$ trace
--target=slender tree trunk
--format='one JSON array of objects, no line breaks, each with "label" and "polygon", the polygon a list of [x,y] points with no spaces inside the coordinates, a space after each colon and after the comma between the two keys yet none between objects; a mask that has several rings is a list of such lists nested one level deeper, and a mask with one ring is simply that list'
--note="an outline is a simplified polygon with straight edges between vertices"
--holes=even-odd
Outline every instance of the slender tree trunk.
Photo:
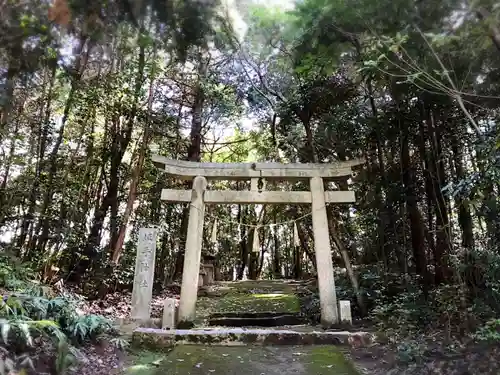
[{"label": "slender tree trunk", "polygon": [[[112,221],[111,225],[117,227],[116,216],[117,218],[118,196],[120,183],[119,172],[123,157],[131,140],[132,132],[139,107],[140,94],[143,82],[146,61],[145,57],[145,46],[140,44],[138,55],[138,64],[137,71],[134,82],[134,97],[130,112],[127,114],[128,120],[124,129],[120,129],[118,116],[111,121],[114,128],[112,135],[112,143],[110,153],[110,164],[109,183],[107,191],[101,202],[96,209],[87,242],[83,253],[84,257],[79,262],[75,272],[77,279],[83,276],[96,261],[99,253],[98,250],[101,240],[102,231],[105,218],[109,209],[112,209]],[[111,245],[113,246],[117,238],[116,228],[111,234]]]},{"label": "slender tree trunk", "polygon": [[[40,122],[36,136],[38,141],[32,152],[36,154],[36,162],[33,182],[30,191],[28,201],[28,208],[27,212],[24,216],[20,228],[20,234],[17,240],[17,247],[21,250],[24,246],[30,229],[33,225],[35,208],[36,208],[36,200],[38,196],[42,173],[44,157],[45,156],[48,134],[50,126],[50,121],[52,108],[51,106],[54,86],[56,75],[57,64],[53,63],[52,68],[51,75],[49,79],[49,84],[47,98],[41,109],[41,113],[43,117],[43,121]],[[28,251],[25,255],[28,259],[30,255]]]},{"label": "slender tree trunk", "polygon": [[[262,225],[264,218],[266,209],[266,205],[263,205],[255,224],[257,227],[253,227],[250,231],[249,239],[247,242],[248,251],[250,259],[249,260],[249,278],[252,280],[256,280],[258,275],[258,264],[260,251],[255,252],[253,248],[253,239],[256,234],[261,236],[262,231],[257,231],[257,228]],[[259,238],[259,249],[261,246],[262,241],[263,243],[263,238]]]},{"label": "slender tree trunk", "polygon": [[[278,232],[276,229],[273,232],[273,244],[274,248],[273,255],[273,274],[274,278],[278,278],[277,279],[282,277],[282,270],[280,252],[280,244]],[[274,211],[274,221],[276,224],[277,220],[277,213],[278,212]]]},{"label": "slender tree trunk", "polygon": [[318,163],[318,159],[315,147],[315,143],[310,121],[311,121],[311,117],[309,113],[301,110],[297,112],[297,116],[299,117],[304,127],[306,135],[306,140],[307,150],[308,154],[307,159],[311,160],[314,163]]},{"label": "slender tree trunk", "polygon": [[294,243],[294,278],[298,280],[302,278],[302,253],[300,245],[295,245]]},{"label": "slender tree trunk", "polygon": [[[384,189],[387,189],[387,182],[383,152],[382,138],[381,136],[382,130],[379,125],[378,112],[375,101],[372,79],[367,79],[367,86],[369,98],[373,119],[373,129],[369,137],[372,149],[371,154],[375,155],[377,163],[373,163],[373,167],[378,163],[378,168],[373,168],[369,176],[374,176],[373,182],[375,190],[375,206],[381,215],[377,225],[379,255],[383,260],[387,270],[388,266],[387,254],[391,254],[390,241],[386,241],[386,231],[394,228],[390,207],[392,206],[392,202],[383,202]],[[385,191],[386,200],[389,200],[390,194]],[[379,175],[380,181],[375,177]]]},{"label": "slender tree trunk", "polygon": [[448,276],[448,268],[447,255],[451,247],[449,227],[448,211],[445,199],[441,189],[445,184],[445,180],[444,165],[439,128],[434,122],[433,112],[429,112],[430,118],[428,124],[430,134],[432,142],[432,160],[431,164],[433,168],[433,183],[435,202],[436,228],[436,242],[434,254],[435,268],[435,278],[437,284],[444,282]]},{"label": "slender tree trunk", "polygon": [[[122,217],[122,223],[118,233],[118,237],[112,255],[112,262],[115,266],[119,264],[119,259],[122,250],[129,219],[132,212],[133,206],[136,199],[137,187],[139,183],[139,179],[143,169],[143,166],[149,143],[151,135],[150,123],[150,119],[148,118],[145,127],[141,144],[139,151],[138,160],[132,174],[132,179],[130,183],[129,194],[125,211]],[[154,77],[152,75],[149,89],[148,106],[148,117],[151,115],[154,93]]]},{"label": "slender tree trunk", "polygon": [[5,78],[4,92],[2,96],[2,105],[0,108],[0,142],[4,139],[8,124],[10,120],[10,115],[14,105],[14,92],[16,80],[21,72],[22,40],[21,40],[8,50],[7,56],[9,57],[8,66]]},{"label": "slender tree trunk", "polygon": [[[46,188],[40,213],[40,219],[33,235],[38,236],[41,229],[41,235],[37,238],[33,238],[31,247],[32,252],[36,248],[42,252],[48,240],[51,218],[47,213],[55,191],[54,180],[56,178],[58,153],[63,141],[66,124],[71,111],[80,80],[88,60],[92,46],[87,43],[87,38],[82,36],[79,41],[77,49],[73,77],[72,75],[71,86],[65,105],[61,122],[56,141],[50,154],[49,159],[49,167]],[[86,44],[88,44],[86,52],[82,55],[84,49]]]},{"label": "slender tree trunk", "polygon": [[[204,51],[202,51],[199,56],[198,65],[198,81],[194,90],[194,97],[193,104],[191,108],[191,116],[192,114],[190,137],[190,144],[188,151],[187,160],[192,161],[199,162],[201,158],[202,132],[203,128],[203,108],[205,101],[205,94],[203,88],[203,81],[207,75],[209,60],[207,56],[204,56]],[[182,273],[184,261],[185,247],[185,241],[187,234],[187,229],[188,215],[189,211],[187,206],[183,213],[181,226],[183,243],[181,250],[178,252],[176,262],[175,277],[179,277]],[[186,189],[191,189],[191,181],[186,185]]]},{"label": "slender tree trunk", "polygon": [[415,170],[410,157],[410,141],[408,125],[402,121],[401,127],[402,129],[401,150],[402,166],[402,178],[405,191],[404,193],[410,226],[411,240],[416,272],[422,279],[424,288],[428,288],[429,279],[427,273],[427,262],[425,250],[425,233],[421,215],[418,205],[416,186]]},{"label": "slender tree trunk", "polygon": [[[249,239],[245,238],[249,235],[247,227],[244,225],[240,225],[240,236],[241,240],[240,240],[238,245],[240,250],[240,263],[238,269],[237,275],[236,276],[237,280],[242,280],[244,276],[245,270],[247,266],[248,260],[248,248],[247,243]],[[237,219],[239,223],[243,223],[246,218],[245,211],[246,213],[247,208],[240,205],[238,205],[238,210]]]},{"label": "slender tree trunk", "polygon": [[[456,197],[455,202],[458,209],[458,219],[462,234],[462,246],[468,250],[472,250],[474,246],[473,224],[470,210],[467,199],[458,194]],[[452,132],[451,136],[453,156],[453,160],[456,174],[456,183],[466,177],[465,170],[463,163],[463,147],[456,133]]]},{"label": "slender tree trunk", "polygon": [[19,121],[16,121],[13,133],[12,138],[10,142],[9,154],[5,163],[3,176],[2,181],[0,185],[0,226],[4,223],[5,214],[5,210],[9,205],[7,202],[6,190],[13,158],[15,153],[16,147],[16,140],[19,133]]},{"label": "slender tree trunk", "polygon": [[311,264],[313,265],[314,269],[316,269],[316,258],[314,252],[314,251],[309,245],[310,242],[308,241],[306,233],[303,228],[300,222],[297,222],[297,227],[298,235],[301,245],[302,248],[305,252]]},{"label": "slender tree trunk", "polygon": [[435,250],[435,243],[433,234],[434,232],[434,202],[435,200],[433,184],[432,169],[430,165],[430,156],[427,150],[426,141],[429,137],[428,133],[425,128],[424,124],[426,120],[425,107],[424,103],[421,103],[421,121],[419,121],[419,131],[418,136],[419,150],[423,172],[426,197],[426,204],[427,210],[426,214],[427,218],[427,226],[426,237],[428,246],[431,253],[434,254]]}]

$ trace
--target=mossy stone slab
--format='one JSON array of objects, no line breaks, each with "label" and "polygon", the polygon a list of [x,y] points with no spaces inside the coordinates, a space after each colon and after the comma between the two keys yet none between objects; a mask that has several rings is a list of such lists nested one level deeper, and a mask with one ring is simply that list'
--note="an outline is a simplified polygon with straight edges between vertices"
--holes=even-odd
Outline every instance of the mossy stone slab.
[{"label": "mossy stone slab", "polygon": [[370,335],[365,332],[331,331],[303,331],[287,329],[227,328],[202,329],[180,330],[166,330],[143,328],[139,328],[134,331],[132,338],[132,347],[137,349],[156,350],[168,350],[176,345],[190,344],[205,345],[245,345],[249,344],[268,345],[344,345],[348,344],[350,340],[358,338],[362,341],[369,342]]},{"label": "mossy stone slab", "polygon": [[185,345],[176,347],[173,351],[166,355],[149,352],[137,352],[129,358],[129,364],[125,371],[125,375],[263,375],[281,375],[285,374],[306,375],[359,375],[354,366],[337,347],[331,346],[305,347],[256,347],[252,346],[238,347],[221,347],[215,346],[207,347]]}]

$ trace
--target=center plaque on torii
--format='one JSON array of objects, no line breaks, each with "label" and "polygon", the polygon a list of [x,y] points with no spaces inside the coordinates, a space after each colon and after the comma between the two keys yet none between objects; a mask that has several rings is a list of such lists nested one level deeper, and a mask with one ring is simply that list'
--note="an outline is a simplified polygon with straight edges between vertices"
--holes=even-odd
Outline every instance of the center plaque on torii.
[{"label": "center plaque on torii", "polygon": [[[188,226],[178,317],[178,323],[188,323],[193,322],[195,315],[203,234],[205,204],[311,204],[311,208],[315,253],[317,268],[322,324],[328,326],[338,323],[338,311],[326,207],[326,203],[355,203],[354,191],[324,191],[324,181],[351,175],[353,167],[364,163],[361,159],[328,164],[318,164],[242,163],[203,163],[173,160],[155,154],[152,159],[155,165],[176,178],[193,181],[192,190],[162,189],[161,199],[170,202],[190,202]],[[311,191],[258,191],[258,179],[271,180],[309,180]],[[207,190],[208,180],[251,180],[251,191],[225,191]]]}]

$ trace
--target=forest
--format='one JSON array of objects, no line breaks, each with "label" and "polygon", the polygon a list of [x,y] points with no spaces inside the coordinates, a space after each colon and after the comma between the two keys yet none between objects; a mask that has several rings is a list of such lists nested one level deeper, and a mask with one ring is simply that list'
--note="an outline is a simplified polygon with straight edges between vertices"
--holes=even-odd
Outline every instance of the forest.
[{"label": "forest", "polygon": [[[340,0],[220,0],[94,0],[14,1],[0,0],[0,290],[15,290],[21,279],[35,278],[43,285],[65,284],[93,301],[132,289],[139,227],[159,228],[155,270],[155,292],[181,280],[189,205],[161,202],[161,189],[190,189],[189,183],[169,178],[152,163],[152,154],[185,161],[236,162],[331,163],[363,158],[354,175],[334,184],[337,190],[355,190],[356,203],[327,206],[338,297],[351,300],[356,317],[366,318],[398,337],[440,331],[446,342],[467,336],[486,341],[499,340],[500,286],[500,135],[496,121],[500,104],[500,26],[500,6],[493,0],[396,1]],[[307,279],[316,277],[310,206],[268,205],[207,206],[203,253],[215,256],[220,280]],[[308,190],[302,182],[267,183],[266,190]],[[241,182],[219,181],[217,189],[245,190],[250,187]],[[403,350],[409,358],[419,358],[421,347],[411,344]],[[318,300],[312,296],[308,308],[312,317],[319,313]]]}]

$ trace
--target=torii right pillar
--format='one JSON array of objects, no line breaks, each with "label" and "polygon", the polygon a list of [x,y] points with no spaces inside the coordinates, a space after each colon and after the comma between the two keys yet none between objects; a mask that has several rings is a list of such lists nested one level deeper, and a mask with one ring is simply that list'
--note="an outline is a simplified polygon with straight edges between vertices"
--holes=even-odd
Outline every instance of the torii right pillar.
[{"label": "torii right pillar", "polygon": [[332,258],[331,253],[330,239],[325,201],[325,195],[323,179],[320,177],[312,177],[310,180],[310,187],[312,202],[312,219],[318,282],[318,286],[320,298],[321,316],[321,324],[326,328],[338,323],[338,310]]}]

